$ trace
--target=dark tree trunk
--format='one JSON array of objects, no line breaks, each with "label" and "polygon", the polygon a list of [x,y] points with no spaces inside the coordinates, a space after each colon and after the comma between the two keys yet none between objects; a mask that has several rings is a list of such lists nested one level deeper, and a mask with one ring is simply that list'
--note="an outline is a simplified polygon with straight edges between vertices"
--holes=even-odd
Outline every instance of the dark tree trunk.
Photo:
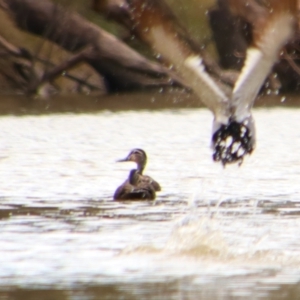
[{"label": "dark tree trunk", "polygon": [[[136,89],[150,87],[169,86],[173,84],[177,85],[181,85],[181,79],[173,74],[166,68],[154,62],[150,61],[107,32],[87,21],[76,13],[67,11],[62,7],[47,0],[0,0],[1,6],[5,8],[19,28],[47,39],[57,44],[70,52],[76,53],[89,47],[89,51],[85,51],[81,57],[97,71],[105,79],[108,89],[112,91]],[[71,67],[76,63],[80,62],[80,59],[71,59],[69,63]]]}]

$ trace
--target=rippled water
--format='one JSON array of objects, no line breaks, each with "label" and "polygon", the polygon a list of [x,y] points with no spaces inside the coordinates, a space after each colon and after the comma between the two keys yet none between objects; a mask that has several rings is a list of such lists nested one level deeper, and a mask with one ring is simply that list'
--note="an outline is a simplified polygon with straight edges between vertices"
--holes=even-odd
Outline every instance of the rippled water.
[{"label": "rippled water", "polygon": [[[209,147],[212,117],[206,109],[175,109],[151,111],[102,112],[91,114],[60,114],[37,116],[1,116],[0,121],[0,240],[0,299],[213,299],[299,299],[300,261],[300,200],[299,196],[300,156],[299,109],[260,109],[254,111],[257,127],[257,146],[253,155],[245,160],[242,166],[232,165],[224,168],[212,161]],[[134,163],[115,163],[116,159],[123,158],[134,147],[144,148],[148,154],[149,160],[146,171],[162,185],[163,191],[158,193],[156,202],[113,202],[112,196],[116,187],[124,181]]]}]

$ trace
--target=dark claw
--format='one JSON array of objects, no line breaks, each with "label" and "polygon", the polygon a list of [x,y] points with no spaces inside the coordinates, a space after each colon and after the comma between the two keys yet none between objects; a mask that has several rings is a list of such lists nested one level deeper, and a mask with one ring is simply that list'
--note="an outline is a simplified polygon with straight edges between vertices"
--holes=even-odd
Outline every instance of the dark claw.
[{"label": "dark claw", "polygon": [[237,162],[241,164],[245,155],[251,154],[254,148],[254,133],[248,125],[246,121],[241,123],[234,120],[230,120],[228,125],[221,125],[215,132],[212,137],[213,149],[213,161],[221,161],[224,166],[229,163],[233,163]]}]

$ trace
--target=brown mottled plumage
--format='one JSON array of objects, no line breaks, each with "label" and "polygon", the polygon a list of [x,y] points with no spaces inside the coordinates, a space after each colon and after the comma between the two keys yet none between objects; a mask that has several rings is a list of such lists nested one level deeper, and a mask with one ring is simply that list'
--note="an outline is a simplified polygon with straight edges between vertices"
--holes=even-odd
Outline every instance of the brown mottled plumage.
[{"label": "brown mottled plumage", "polygon": [[142,175],[140,175],[138,169],[134,169],[130,171],[128,179],[120,186],[117,189],[114,194],[114,200],[154,200],[156,196],[154,188],[148,183],[143,182],[141,179],[142,179]]},{"label": "brown mottled plumage", "polygon": [[157,191],[161,191],[161,187],[158,182],[157,182],[149,176],[147,175],[143,175],[143,172],[145,168],[147,161],[147,156],[145,151],[137,148],[132,150],[131,151],[126,158],[118,160],[118,162],[122,162],[131,161],[135,162],[137,165],[137,171],[139,172],[140,176],[140,181],[144,183],[145,184],[150,184],[156,192]]}]

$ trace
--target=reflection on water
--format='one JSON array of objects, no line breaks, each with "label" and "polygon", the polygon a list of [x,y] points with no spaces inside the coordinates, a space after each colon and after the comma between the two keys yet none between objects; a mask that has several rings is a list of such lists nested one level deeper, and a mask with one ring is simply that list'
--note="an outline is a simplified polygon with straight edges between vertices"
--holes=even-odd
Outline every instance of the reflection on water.
[{"label": "reflection on water", "polygon": [[[99,299],[130,299],[134,300],[147,299],[241,299],[270,299],[274,300],[289,299],[299,299],[300,285],[280,284],[274,289],[271,288],[266,294],[262,286],[255,288],[254,284],[248,284],[244,282],[239,282],[237,278],[226,279],[218,278],[218,285],[209,283],[203,284],[200,290],[197,282],[193,282],[192,278],[188,277],[179,280],[168,278],[164,282],[126,283],[117,283],[113,284],[105,283],[98,285],[82,286],[78,285],[71,289],[63,289],[57,288],[49,289],[45,288],[33,289],[25,289],[21,288],[7,291],[0,291],[0,299],[11,300],[21,300],[25,299],[36,300],[61,300],[78,299],[82,300]],[[272,277],[272,273],[265,272],[264,276],[268,276]],[[251,296],[245,291],[252,288]],[[253,275],[254,282],[256,275]],[[237,288],[240,284],[242,288]]]},{"label": "reflection on water", "polygon": [[[91,114],[59,114],[39,116],[4,116],[0,118],[0,189],[1,193],[0,214],[0,299],[240,299],[299,299],[300,261],[299,216],[300,212],[299,185],[300,174],[299,163],[300,138],[298,129],[299,109],[263,109],[255,110],[257,125],[257,148],[241,167],[234,165],[225,168],[212,162],[209,144],[212,117],[206,109],[147,110],[115,112],[107,111]],[[133,163],[116,164],[115,160],[126,155],[131,148],[144,148],[150,157],[146,173],[157,179],[163,187],[155,202],[113,202],[112,197],[115,188],[125,179]]]}]

